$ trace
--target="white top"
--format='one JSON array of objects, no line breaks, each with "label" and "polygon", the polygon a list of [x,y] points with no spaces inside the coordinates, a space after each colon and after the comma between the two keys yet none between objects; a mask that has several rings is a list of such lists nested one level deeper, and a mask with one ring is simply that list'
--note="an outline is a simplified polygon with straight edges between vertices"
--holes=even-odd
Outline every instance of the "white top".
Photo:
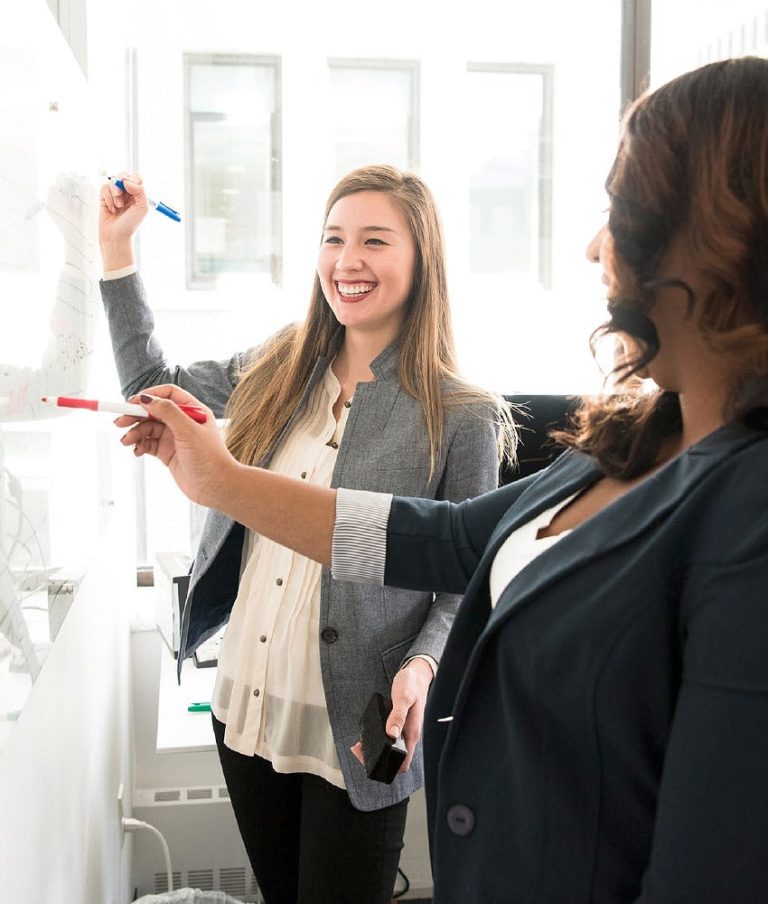
[{"label": "white top", "polygon": [[492,564],[489,579],[491,605],[494,609],[502,593],[518,573],[539,555],[571,531],[566,530],[557,535],[539,538],[538,531],[548,526],[560,510],[570,503],[576,494],[572,494],[568,498],[538,515],[511,533],[498,550]]},{"label": "white top", "polygon": [[[224,742],[229,748],[246,755],[256,754],[270,761],[278,773],[306,772],[316,775],[341,788],[345,787],[333,741],[322,681],[319,648],[321,565],[263,537],[249,532],[245,549],[247,559],[219,655],[218,670],[212,702],[213,715],[226,724]],[[351,403],[345,404],[337,425],[332,409],[342,389],[330,366],[309,398],[305,412],[276,451],[269,469],[322,486],[329,486]]]}]

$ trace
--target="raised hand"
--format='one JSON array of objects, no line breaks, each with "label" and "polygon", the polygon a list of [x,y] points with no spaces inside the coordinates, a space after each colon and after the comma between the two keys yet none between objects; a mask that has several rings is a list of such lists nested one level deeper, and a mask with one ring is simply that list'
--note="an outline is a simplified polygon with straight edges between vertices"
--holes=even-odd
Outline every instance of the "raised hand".
[{"label": "raised hand", "polygon": [[105,182],[99,189],[99,238],[104,269],[109,270],[119,269],[134,262],[132,243],[133,236],[149,210],[149,206],[141,177],[136,174],[119,174],[125,189],[124,191],[117,187],[114,182]]}]

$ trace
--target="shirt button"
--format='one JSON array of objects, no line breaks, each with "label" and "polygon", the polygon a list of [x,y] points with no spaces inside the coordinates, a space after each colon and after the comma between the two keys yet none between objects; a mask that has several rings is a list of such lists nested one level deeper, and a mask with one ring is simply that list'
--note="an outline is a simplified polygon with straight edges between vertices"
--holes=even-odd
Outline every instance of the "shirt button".
[{"label": "shirt button", "polygon": [[473,830],[475,826],[475,816],[473,812],[468,806],[457,804],[449,808],[446,815],[446,820],[450,831],[454,834],[461,837],[468,836]]},{"label": "shirt button", "polygon": [[267,638],[267,636],[265,635],[261,635],[259,639],[262,643],[266,642]]},{"label": "shirt button", "polygon": [[282,586],[283,584],[283,579],[281,578],[277,578],[276,581],[276,585],[278,586]]},{"label": "shirt button", "polygon": [[350,400],[346,400],[344,404],[345,408],[350,408],[352,403],[351,402]]},{"label": "shirt button", "polygon": [[255,689],[253,692],[253,696],[257,698],[260,694],[260,690],[259,689]]},{"label": "shirt button", "polygon": [[334,441],[332,441],[328,443],[329,446],[334,449],[338,449],[338,442]]},{"label": "shirt button", "polygon": [[302,471],[300,476],[302,480],[303,479],[306,479],[307,475],[307,473],[306,471]]},{"label": "shirt button", "polygon": [[338,638],[338,632],[334,628],[330,627],[325,627],[321,632],[321,638],[325,643],[330,644],[334,643]]}]

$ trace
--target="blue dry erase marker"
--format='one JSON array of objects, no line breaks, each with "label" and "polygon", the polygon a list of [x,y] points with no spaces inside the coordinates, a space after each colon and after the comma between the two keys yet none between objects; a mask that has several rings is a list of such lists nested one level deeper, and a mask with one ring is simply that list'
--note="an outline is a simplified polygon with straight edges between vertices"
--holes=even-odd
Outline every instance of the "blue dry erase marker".
[{"label": "blue dry erase marker", "polygon": [[[158,211],[176,222],[181,222],[181,215],[175,210],[162,202],[154,201],[148,197],[147,198],[148,204]],[[107,176],[108,181],[112,181],[121,191],[126,191],[122,180]]]}]

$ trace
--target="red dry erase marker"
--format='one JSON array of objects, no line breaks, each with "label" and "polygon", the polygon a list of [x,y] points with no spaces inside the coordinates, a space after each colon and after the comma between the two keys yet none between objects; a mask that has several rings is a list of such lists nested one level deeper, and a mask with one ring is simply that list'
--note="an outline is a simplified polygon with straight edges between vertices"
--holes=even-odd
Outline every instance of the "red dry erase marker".
[{"label": "red dry erase marker", "polygon": [[[47,397],[41,397],[42,402],[60,407],[82,409],[94,411],[100,411],[130,415],[147,418],[151,415],[140,405],[122,402],[108,402],[71,397]],[[179,404],[178,407],[191,418],[198,423],[204,423],[208,420],[206,413],[195,405]]]}]

